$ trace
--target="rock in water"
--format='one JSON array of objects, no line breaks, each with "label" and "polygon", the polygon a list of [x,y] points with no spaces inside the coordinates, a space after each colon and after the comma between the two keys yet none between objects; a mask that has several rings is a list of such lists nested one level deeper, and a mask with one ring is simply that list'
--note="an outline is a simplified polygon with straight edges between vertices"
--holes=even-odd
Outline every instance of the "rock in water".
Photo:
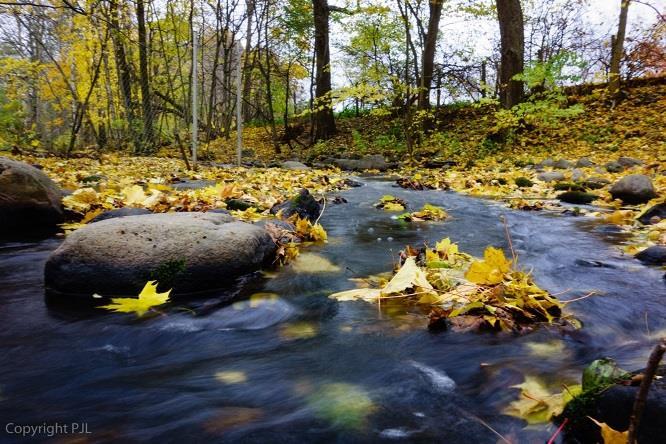
[{"label": "rock in water", "polygon": [[93,218],[89,223],[93,223],[115,218],[140,215],[152,214],[151,211],[144,208],[124,207],[123,208],[113,209],[115,210],[106,211]]},{"label": "rock in water", "polygon": [[382,155],[367,155],[360,159],[334,159],[333,163],[343,170],[351,171],[370,170],[375,170],[383,171],[388,170],[390,166],[386,161]]},{"label": "rock in water", "polygon": [[660,203],[645,211],[638,219],[642,224],[647,225],[657,223],[662,220],[666,219],[666,203]]},{"label": "rock in water", "polygon": [[654,245],[638,253],[635,257],[642,262],[647,264],[658,265],[662,265],[666,264],[666,246],[658,245]]},{"label": "rock in water", "polygon": [[226,287],[241,275],[255,271],[272,260],[276,250],[275,245],[266,231],[260,227],[236,221],[230,215],[209,213],[168,213],[133,216],[111,219],[88,225],[70,234],[59,248],[50,255],[45,268],[45,284],[48,294],[55,296],[80,296],[90,298],[95,292],[104,296],[136,295],[148,280],[157,280],[166,288],[173,288],[175,294],[188,294]]},{"label": "rock in water", "polygon": [[0,233],[7,233],[11,231],[16,231],[24,233],[34,230],[42,230],[55,229],[56,225],[64,221],[64,214],[61,202],[62,193],[58,186],[40,170],[28,164],[3,157],[0,157]]},{"label": "rock in water", "polygon": [[633,174],[624,177],[617,182],[611,187],[610,192],[614,199],[619,199],[628,204],[639,204],[644,203],[657,196],[653,184],[648,176],[637,174]]},{"label": "rock in water", "polygon": [[318,218],[321,212],[321,207],[320,205],[307,189],[301,189],[297,196],[287,201],[273,206],[270,211],[271,214],[277,214],[281,211],[282,218],[288,218],[297,213],[299,217],[303,219],[307,219],[313,222]]}]

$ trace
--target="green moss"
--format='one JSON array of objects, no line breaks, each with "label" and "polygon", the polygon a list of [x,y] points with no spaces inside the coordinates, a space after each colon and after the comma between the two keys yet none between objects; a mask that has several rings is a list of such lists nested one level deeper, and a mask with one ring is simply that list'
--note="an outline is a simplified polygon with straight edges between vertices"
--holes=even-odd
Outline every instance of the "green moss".
[{"label": "green moss", "polygon": [[178,276],[182,274],[186,269],[186,259],[178,259],[164,262],[161,264],[154,270],[150,274],[150,280],[155,280],[165,287],[172,287]]},{"label": "green moss", "polygon": [[554,185],[554,190],[559,191],[576,191],[583,192],[587,189],[583,186],[578,184],[567,182],[559,182]]},{"label": "green moss", "polygon": [[525,177],[519,177],[515,179],[515,181],[516,185],[521,188],[526,187],[532,187],[534,184],[531,180]]}]

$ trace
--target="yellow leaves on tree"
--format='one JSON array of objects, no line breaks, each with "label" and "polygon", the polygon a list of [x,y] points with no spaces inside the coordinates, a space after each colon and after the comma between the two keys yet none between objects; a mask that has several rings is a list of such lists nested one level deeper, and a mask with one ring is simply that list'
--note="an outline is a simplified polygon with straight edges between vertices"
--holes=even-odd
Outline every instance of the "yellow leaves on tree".
[{"label": "yellow leaves on tree", "polygon": [[502,250],[492,247],[487,247],[484,253],[484,260],[480,261],[474,261],[465,275],[465,278],[471,282],[481,285],[491,285],[498,284],[502,282],[506,273],[510,271],[512,265],[511,261],[507,260]]},{"label": "yellow leaves on tree", "polygon": [[532,376],[526,376],[524,382],[512,387],[521,389],[519,400],[512,401],[504,411],[506,414],[524,419],[530,424],[545,423],[550,421],[552,417],[556,416],[562,413],[567,403],[575,396],[581,393],[582,389],[580,385],[576,385],[567,387],[561,392],[557,393],[552,393],[544,386],[543,382]]},{"label": "yellow leaves on tree", "polygon": [[171,290],[163,293],[158,293],[157,288],[158,284],[157,281],[148,281],[137,298],[111,298],[112,303],[101,307],[111,311],[127,313],[136,313],[140,318],[148,311],[154,307],[164,304],[168,302]]}]

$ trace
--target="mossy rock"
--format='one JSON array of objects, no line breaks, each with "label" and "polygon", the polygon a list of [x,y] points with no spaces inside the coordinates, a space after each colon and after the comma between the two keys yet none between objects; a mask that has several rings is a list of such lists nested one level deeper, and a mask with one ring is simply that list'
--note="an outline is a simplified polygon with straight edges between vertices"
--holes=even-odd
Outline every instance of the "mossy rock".
[{"label": "mossy rock", "polygon": [[556,183],[553,188],[557,191],[577,191],[582,192],[586,191],[586,189],[583,185],[567,182],[559,182],[561,183]]},{"label": "mossy rock", "polygon": [[562,193],[557,196],[557,199],[563,202],[574,204],[589,204],[596,200],[599,196],[589,193],[578,191],[567,191]]},{"label": "mossy rock", "polygon": [[519,177],[515,179],[515,183],[518,187],[523,188],[527,187],[531,187],[535,184],[531,180],[525,177]]}]

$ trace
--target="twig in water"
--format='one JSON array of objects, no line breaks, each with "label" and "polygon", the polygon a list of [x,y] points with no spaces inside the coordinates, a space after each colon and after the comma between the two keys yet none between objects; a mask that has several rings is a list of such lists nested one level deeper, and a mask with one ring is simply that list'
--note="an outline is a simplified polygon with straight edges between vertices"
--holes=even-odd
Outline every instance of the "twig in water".
[{"label": "twig in water", "polygon": [[646,402],[651,384],[657,370],[659,364],[666,350],[666,338],[662,338],[653,350],[649,358],[648,363],[643,376],[640,387],[635,399],[630,420],[628,432],[627,444],[635,444],[637,440],[637,433],[641,418]]},{"label": "twig in water", "polygon": [[318,217],[315,222],[315,226],[317,224],[324,213],[324,212],[326,208],[326,196],[324,196],[323,199],[323,206],[321,211]]},{"label": "twig in water", "polygon": [[568,418],[565,418],[561,425],[558,428],[548,441],[547,444],[554,444],[555,441],[557,437],[562,431],[568,422]]},{"label": "twig in water", "polygon": [[515,265],[517,265],[517,256],[514,249],[511,237],[508,226],[507,220],[505,215],[501,215],[500,218],[502,220],[505,230],[507,241],[508,241],[514,264]]},{"label": "twig in water", "polygon": [[651,334],[648,322],[648,314],[647,310],[644,314],[645,325],[647,333],[647,334],[648,339],[651,335]]},{"label": "twig in water", "polygon": [[573,302],[579,301],[585,299],[594,295],[599,294],[595,291],[593,291],[581,297],[565,301],[562,301],[563,304],[567,304]]}]

